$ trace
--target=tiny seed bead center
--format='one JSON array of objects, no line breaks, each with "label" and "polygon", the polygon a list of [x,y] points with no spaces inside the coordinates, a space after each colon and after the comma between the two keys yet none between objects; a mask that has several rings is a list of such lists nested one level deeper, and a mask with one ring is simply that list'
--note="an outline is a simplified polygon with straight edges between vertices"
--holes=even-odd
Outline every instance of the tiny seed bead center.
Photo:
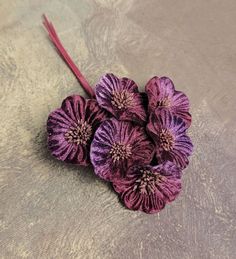
[{"label": "tiny seed bead center", "polygon": [[111,148],[110,152],[109,152],[113,161],[114,162],[122,160],[127,159],[131,156],[132,152],[131,151],[131,145],[127,144],[118,143],[114,143]]},{"label": "tiny seed bead center", "polygon": [[169,107],[170,105],[170,101],[168,97],[164,97],[163,99],[157,102],[157,107]]},{"label": "tiny seed bead center", "polygon": [[162,129],[159,135],[160,146],[166,151],[169,151],[173,149],[174,142],[174,138],[172,134],[166,129]]},{"label": "tiny seed bead center", "polygon": [[92,129],[91,125],[86,122],[87,121],[78,120],[77,125],[75,126],[70,127],[69,132],[68,130],[66,134],[65,132],[65,139],[70,143],[74,143],[78,145],[86,145],[87,143],[90,139],[92,135]]},{"label": "tiny seed bead center", "polygon": [[140,173],[142,173],[142,177],[135,181],[134,189],[132,190],[136,190],[136,189],[142,194],[147,194],[154,193],[156,189],[156,187],[161,181],[163,177],[160,174],[154,173],[149,170],[140,170]]},{"label": "tiny seed bead center", "polygon": [[133,100],[133,93],[131,93],[126,90],[121,90],[123,91],[113,91],[112,94],[111,101],[112,105],[120,110],[123,109],[125,109],[132,106]]}]

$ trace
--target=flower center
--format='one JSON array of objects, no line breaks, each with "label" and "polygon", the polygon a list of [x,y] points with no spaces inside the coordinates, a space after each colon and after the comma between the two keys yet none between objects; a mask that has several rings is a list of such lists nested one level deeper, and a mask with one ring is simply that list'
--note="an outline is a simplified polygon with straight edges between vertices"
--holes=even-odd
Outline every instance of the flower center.
[{"label": "flower center", "polygon": [[133,98],[133,93],[129,93],[127,90],[123,90],[121,91],[114,91],[112,92],[112,96],[111,101],[112,105],[119,109],[119,110],[127,108],[131,106],[132,106]]},{"label": "flower center", "polygon": [[145,194],[154,193],[157,185],[159,184],[162,179],[163,176],[159,175],[161,174],[154,173],[148,170],[140,170],[141,174],[142,172],[142,177],[135,181],[134,190],[138,189],[140,193]]},{"label": "flower center", "polygon": [[174,138],[172,134],[166,129],[162,129],[159,135],[160,146],[166,151],[170,151],[173,147],[174,142]]},{"label": "flower center", "polygon": [[164,97],[163,99],[157,102],[157,107],[169,107],[170,105],[170,101],[168,97]]},{"label": "flower center", "polygon": [[70,143],[75,143],[78,145],[83,144],[81,145],[86,145],[89,139],[91,138],[92,134],[92,127],[85,121],[84,123],[82,120],[78,120],[77,125],[74,127],[70,127],[69,132],[68,130],[66,134],[65,132],[65,139]]},{"label": "flower center", "polygon": [[131,145],[127,144],[118,143],[114,143],[112,146],[112,147],[109,153],[110,153],[111,156],[114,163],[115,162],[121,160],[123,160],[129,158],[132,153],[131,150]]}]

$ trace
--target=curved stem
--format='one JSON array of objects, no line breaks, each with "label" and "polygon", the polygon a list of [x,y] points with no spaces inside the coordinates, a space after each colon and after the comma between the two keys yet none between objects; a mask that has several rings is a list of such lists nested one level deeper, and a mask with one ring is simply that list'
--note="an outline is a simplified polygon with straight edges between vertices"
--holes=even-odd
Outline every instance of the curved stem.
[{"label": "curved stem", "polygon": [[60,40],[52,23],[48,21],[46,15],[43,15],[43,23],[45,27],[48,32],[50,39],[57,49],[59,53],[62,57],[63,59],[74,74],[82,86],[84,90],[88,93],[91,98],[95,98],[95,93],[93,89],[75,64],[63,46]]}]

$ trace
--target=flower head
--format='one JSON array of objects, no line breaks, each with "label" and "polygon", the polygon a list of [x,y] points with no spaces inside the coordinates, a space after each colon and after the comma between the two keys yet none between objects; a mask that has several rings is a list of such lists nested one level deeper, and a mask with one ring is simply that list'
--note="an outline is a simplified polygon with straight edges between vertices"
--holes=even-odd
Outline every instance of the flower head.
[{"label": "flower head", "polygon": [[189,101],[186,95],[180,91],[176,91],[173,82],[167,77],[162,77],[158,78],[157,76],[151,79],[146,85],[145,89],[148,96],[149,102],[149,112],[153,112],[156,109],[167,109],[183,119],[188,127],[190,126],[191,122],[191,116],[189,112]]},{"label": "flower head", "polygon": [[47,124],[48,140],[48,146],[53,156],[60,160],[72,163],[83,165],[88,165],[90,161],[89,156],[90,145],[95,131],[99,125],[106,117],[106,113],[100,108],[95,100],[89,99],[85,99],[78,95],[74,95],[66,98],[63,102],[61,108],[57,109],[50,114],[48,118]]},{"label": "flower head", "polygon": [[165,161],[172,161],[181,168],[185,168],[189,162],[187,157],[191,155],[193,148],[192,143],[190,139],[186,134],[187,127],[184,121],[179,117],[178,117],[167,110],[160,110],[156,109],[150,116],[148,125],[147,126],[147,131],[154,141],[156,145],[156,155],[158,160],[162,162]]},{"label": "flower head", "polygon": [[128,171],[125,178],[120,178],[114,179],[113,184],[115,191],[119,194],[121,199],[124,203],[126,207],[132,210],[138,210],[143,211],[147,213],[154,213],[158,212],[164,208],[166,203],[174,200],[179,193],[181,189],[181,185],[180,178],[181,173],[179,169],[171,162],[167,162],[153,167],[149,165],[137,166],[131,167]]},{"label": "flower head", "polygon": [[90,153],[91,161],[94,167],[95,173],[100,177],[105,180],[112,181],[115,175],[121,177],[125,176],[127,171],[129,167],[135,164],[149,163],[152,160],[154,148],[153,145],[146,134],[144,128],[137,125],[133,125],[132,123],[123,121],[119,121],[113,118],[102,123],[95,133],[94,138],[91,145],[91,151]]},{"label": "flower head", "polygon": [[116,119],[120,120],[138,122],[136,123],[143,124],[146,119],[146,113],[144,108],[143,101],[141,94],[138,92],[138,88],[134,81],[127,78],[118,78],[112,74],[105,74],[100,80],[96,87],[95,91],[97,100],[99,105],[113,115]]}]

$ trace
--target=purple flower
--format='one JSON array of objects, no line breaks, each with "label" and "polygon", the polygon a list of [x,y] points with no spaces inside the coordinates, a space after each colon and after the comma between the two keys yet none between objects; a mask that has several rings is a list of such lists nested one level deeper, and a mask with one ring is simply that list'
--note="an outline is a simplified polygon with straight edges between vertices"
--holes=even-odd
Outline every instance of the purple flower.
[{"label": "purple flower", "polygon": [[113,118],[102,123],[95,133],[94,138],[91,145],[90,157],[96,174],[103,179],[111,182],[114,176],[122,177],[126,175],[127,169],[131,166],[135,164],[139,164],[148,163],[152,160],[154,148],[153,145],[146,134],[144,128],[140,126],[131,124],[133,123],[123,121],[119,121]]},{"label": "purple flower", "polygon": [[156,109],[150,116],[148,125],[147,126],[147,131],[154,141],[156,145],[156,156],[158,160],[162,162],[165,161],[172,161],[181,168],[185,168],[189,162],[187,157],[191,155],[193,148],[192,143],[190,139],[186,134],[187,126],[183,120],[167,110],[160,110]]},{"label": "purple flower", "polygon": [[155,76],[148,82],[145,88],[149,101],[149,112],[153,112],[156,108],[161,109],[167,109],[183,119],[185,122],[187,127],[189,127],[191,123],[191,116],[189,112],[189,100],[185,94],[179,91],[176,91],[173,82],[167,77],[163,77],[159,78]]},{"label": "purple flower", "polygon": [[61,108],[57,109],[50,114],[48,118],[47,124],[48,140],[48,146],[53,156],[60,160],[81,165],[88,165],[90,161],[89,156],[90,144],[93,137],[95,131],[99,125],[106,118],[106,114],[97,104],[96,100],[90,99],[85,99],[78,95],[74,95],[66,98],[63,102]]},{"label": "purple flower", "polygon": [[100,80],[95,89],[96,97],[98,104],[112,114],[116,119],[120,120],[138,122],[136,123],[143,124],[146,120],[146,113],[143,104],[142,95],[138,92],[138,88],[134,81],[127,78],[118,78],[112,74],[105,74]]},{"label": "purple flower", "polygon": [[167,162],[153,167],[149,165],[139,166],[134,166],[129,169],[125,178],[120,178],[114,179],[113,184],[115,191],[119,194],[121,199],[124,203],[126,207],[132,210],[138,210],[143,211],[147,213],[154,213],[158,212],[164,208],[166,203],[174,200],[179,193],[181,189],[181,184],[180,177],[181,173],[179,169],[171,162]]}]

